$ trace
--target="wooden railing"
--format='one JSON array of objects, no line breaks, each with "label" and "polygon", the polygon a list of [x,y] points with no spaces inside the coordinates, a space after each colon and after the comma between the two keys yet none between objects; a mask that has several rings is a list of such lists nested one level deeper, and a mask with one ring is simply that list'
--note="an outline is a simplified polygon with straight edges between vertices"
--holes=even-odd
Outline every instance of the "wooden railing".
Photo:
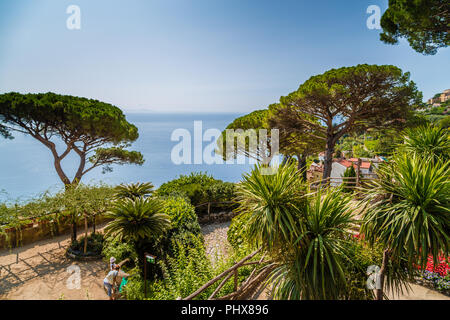
[{"label": "wooden railing", "polygon": [[236,204],[236,202],[234,201],[211,201],[196,205],[195,208],[199,208],[207,205],[207,215],[210,216],[211,214],[211,205],[215,205],[230,204]]},{"label": "wooden railing", "polygon": [[[218,293],[228,281],[234,276],[234,289],[232,293],[225,296],[217,298],[219,300],[225,300],[232,299],[237,297],[252,287],[264,278],[263,276],[267,273],[267,268],[262,268],[257,273],[257,266],[259,265],[268,263],[268,261],[263,261],[265,256],[263,255],[259,261],[246,262],[259,253],[261,249],[258,249],[238,262],[228,269],[209,281],[190,295],[184,298],[178,298],[178,300],[191,300],[222,279],[220,283],[208,298],[208,300],[213,300]],[[248,266],[250,265],[255,265],[255,267],[248,278],[244,281],[240,287],[238,287],[238,269],[244,266]]]},{"label": "wooden railing", "polygon": [[360,187],[368,186],[370,181],[372,181],[376,178],[376,174],[366,174],[365,177],[329,177],[325,179],[320,179],[309,182],[311,189],[316,189],[326,187],[335,187],[340,186],[344,184],[346,188],[355,189],[362,188]]}]

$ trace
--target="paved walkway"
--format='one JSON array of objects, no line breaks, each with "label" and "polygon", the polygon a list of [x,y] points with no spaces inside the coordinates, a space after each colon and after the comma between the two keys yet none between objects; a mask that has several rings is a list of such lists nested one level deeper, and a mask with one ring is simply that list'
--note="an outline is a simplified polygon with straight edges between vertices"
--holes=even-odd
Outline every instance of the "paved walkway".
[{"label": "paved walkway", "polygon": [[[108,267],[103,261],[83,262],[75,262],[66,258],[64,252],[70,241],[70,234],[42,241],[15,249],[0,251],[0,300],[10,299],[17,300],[25,300],[29,299],[40,300],[55,300],[59,299],[76,300],[104,300],[108,298],[102,287],[102,282]],[[202,228],[205,239],[208,254],[214,263],[216,256],[225,256],[230,250],[226,235],[230,222],[207,225]],[[389,298],[395,300],[450,300],[450,298],[437,292],[421,286],[413,284],[411,292],[396,296],[388,293]],[[258,300],[270,299],[269,290],[265,289],[258,292],[253,298]],[[76,280],[75,269],[79,270],[80,280],[78,289]]]},{"label": "paved walkway", "polygon": [[55,300],[59,299],[76,300],[84,300],[88,299],[103,300],[108,298],[102,286],[103,279],[108,269],[107,265],[103,261],[83,262],[76,262],[65,258],[65,250],[70,241],[70,235],[64,235],[48,240],[44,240],[15,249],[0,251],[0,300],[10,299],[15,300]]}]

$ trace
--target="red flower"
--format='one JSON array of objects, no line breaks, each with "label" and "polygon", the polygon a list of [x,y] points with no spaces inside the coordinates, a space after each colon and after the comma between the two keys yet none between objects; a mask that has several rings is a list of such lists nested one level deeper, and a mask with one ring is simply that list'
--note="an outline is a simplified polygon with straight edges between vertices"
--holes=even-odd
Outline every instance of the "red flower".
[{"label": "red flower", "polygon": [[[425,270],[430,271],[428,272],[433,272],[437,273],[442,276],[446,276],[450,272],[450,268],[449,264],[450,260],[450,257],[438,256],[439,264],[435,266],[434,264],[432,255],[429,255],[428,258],[427,264]],[[417,266],[418,269],[421,269],[420,266]]]}]

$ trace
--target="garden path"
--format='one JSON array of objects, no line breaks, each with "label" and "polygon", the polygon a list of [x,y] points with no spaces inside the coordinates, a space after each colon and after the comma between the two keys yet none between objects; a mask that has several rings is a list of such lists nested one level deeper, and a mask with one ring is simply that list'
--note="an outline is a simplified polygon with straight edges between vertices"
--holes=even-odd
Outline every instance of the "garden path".
[{"label": "garden path", "polygon": [[206,248],[206,252],[210,259],[213,264],[222,258],[226,258],[226,257],[230,251],[231,247],[227,239],[227,232],[231,222],[221,222],[219,223],[214,223],[202,225],[202,231],[205,241]]},{"label": "garden path", "polygon": [[[73,262],[64,256],[65,249],[70,241],[70,235],[64,235],[48,240],[44,240],[18,248],[0,251],[0,300],[55,300],[59,299],[74,300],[106,300],[107,298],[102,286],[102,282],[108,267],[103,261],[81,262]],[[204,235],[208,254],[214,263],[216,255],[227,255],[230,249],[227,239],[227,232],[230,222],[206,225],[201,228]],[[402,294],[399,296],[388,293],[389,298],[395,300],[450,300],[450,298],[437,292],[413,283],[411,292]],[[66,285],[72,274],[67,272],[67,268],[72,265],[77,265],[80,269],[81,280],[79,289],[72,289]],[[259,300],[270,299],[269,289],[258,290],[252,298]]]},{"label": "garden path", "polygon": [[[59,299],[72,300],[104,300],[108,298],[102,286],[103,279],[109,267],[102,261],[75,262],[65,257],[65,250],[70,242],[70,235],[63,235],[52,239],[39,241],[19,248],[0,251],[0,300],[55,300]],[[74,265],[79,266],[80,282],[79,288],[73,288],[76,283],[73,271],[69,273],[67,268]],[[97,230],[102,229],[102,225]]]}]

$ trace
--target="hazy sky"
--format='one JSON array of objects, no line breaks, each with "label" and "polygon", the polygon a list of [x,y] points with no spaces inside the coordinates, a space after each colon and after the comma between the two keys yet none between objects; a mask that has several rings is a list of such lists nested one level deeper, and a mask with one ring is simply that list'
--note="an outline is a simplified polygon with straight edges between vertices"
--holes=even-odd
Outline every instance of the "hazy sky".
[{"label": "hazy sky", "polygon": [[[311,76],[333,68],[363,63],[376,64],[393,64],[409,72],[426,99],[450,86],[450,49],[440,50],[436,56],[424,56],[412,50],[404,41],[398,46],[385,45],[379,41],[379,30],[369,30],[366,25],[368,5],[379,5],[384,13],[388,0],[331,0],[327,1],[285,0],[141,0],[114,1],[86,0],[0,0],[0,92],[54,92],[98,99],[118,106],[127,111],[140,110],[164,112],[246,112],[265,107],[292,91]],[[81,8],[81,30],[70,30],[66,27],[67,7],[73,4]]]}]

